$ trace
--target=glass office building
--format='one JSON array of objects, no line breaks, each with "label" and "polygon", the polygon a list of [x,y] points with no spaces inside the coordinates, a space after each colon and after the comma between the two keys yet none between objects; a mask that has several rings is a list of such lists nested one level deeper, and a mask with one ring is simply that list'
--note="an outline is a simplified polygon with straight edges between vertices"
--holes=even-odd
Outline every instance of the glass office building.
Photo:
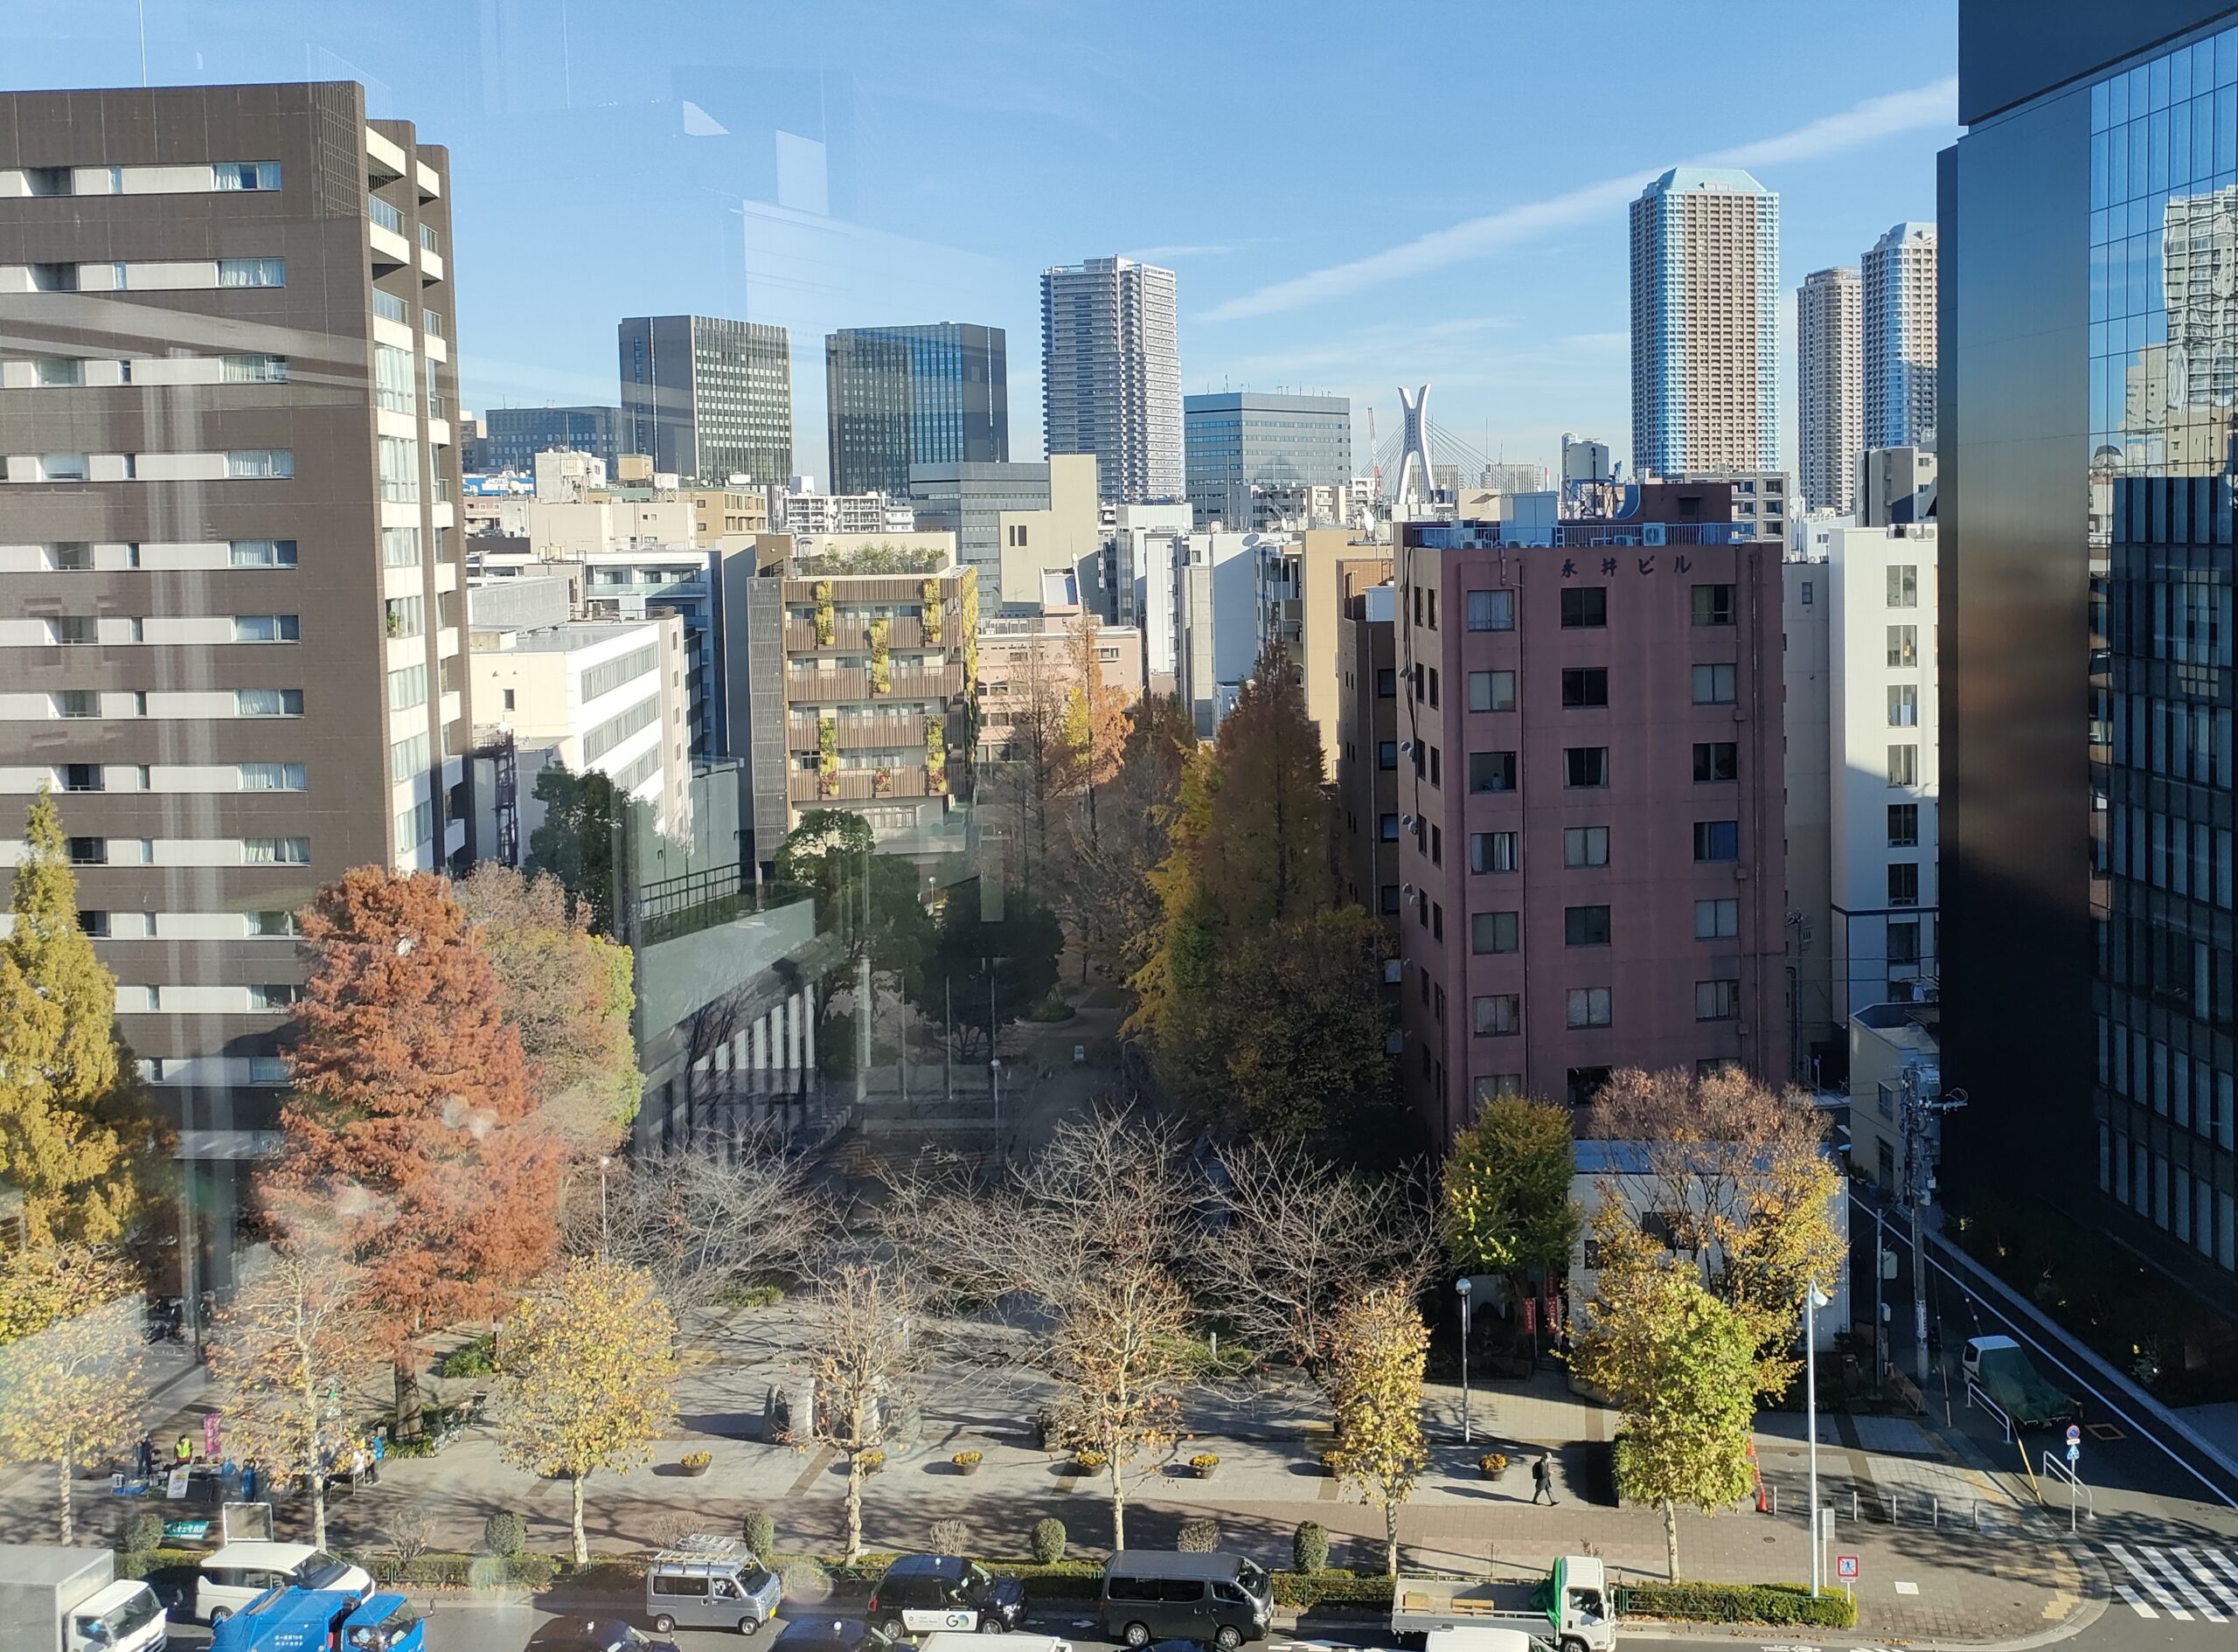
[{"label": "glass office building", "polygon": [[909,497],[911,467],[1007,462],[1009,456],[1005,332],[1001,329],[967,324],[935,324],[843,330],[827,337],[828,427],[833,493],[880,492],[895,500]]},{"label": "glass office building", "polygon": [[1950,1126],[1950,1166],[1956,1188],[2027,1185],[2096,1226],[2215,1311],[2183,1325],[2185,1364],[2238,1361],[2238,1156],[2234,1156],[2234,1075],[2238,1075],[2233,720],[2234,438],[2238,420],[2238,7],[2155,0],[2123,9],[2043,0],[1967,0],[1961,11],[1961,140],[1941,158],[1941,535],[1943,649],[1944,1078],[1971,1098]]},{"label": "glass office building", "polygon": [[1352,419],[1348,398],[1247,392],[1222,392],[1188,396],[1184,400],[1185,492],[1199,529],[1217,522],[1234,531],[1249,531],[1261,525],[1253,509],[1255,496],[1270,498],[1283,510],[1301,488],[1312,485],[1344,485],[1352,475]]}]

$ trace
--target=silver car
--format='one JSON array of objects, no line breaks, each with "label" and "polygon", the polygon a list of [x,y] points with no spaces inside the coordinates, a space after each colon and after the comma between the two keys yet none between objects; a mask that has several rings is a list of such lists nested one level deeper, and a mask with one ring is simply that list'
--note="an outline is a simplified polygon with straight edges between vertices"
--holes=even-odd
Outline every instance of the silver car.
[{"label": "silver car", "polygon": [[782,1595],[782,1583],[740,1541],[700,1533],[685,1538],[655,1557],[646,1573],[646,1610],[656,1630],[664,1635],[677,1628],[733,1628],[742,1635],[750,1635],[774,1616]]}]

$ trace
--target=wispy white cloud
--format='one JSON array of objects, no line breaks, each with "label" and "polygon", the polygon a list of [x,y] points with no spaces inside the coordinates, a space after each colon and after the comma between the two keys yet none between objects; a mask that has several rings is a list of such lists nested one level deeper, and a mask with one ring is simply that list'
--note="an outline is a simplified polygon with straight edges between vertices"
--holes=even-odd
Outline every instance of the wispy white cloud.
[{"label": "wispy white cloud", "polygon": [[[1212,308],[1199,319],[1225,322],[1282,312],[1487,255],[1577,224],[1602,218],[1620,208],[1665,169],[1658,168],[1595,182],[1543,200],[1526,203],[1463,222],[1358,260],[1265,286]],[[1906,91],[1874,97],[1797,128],[1695,158],[1690,164],[1751,167],[1800,163],[1846,152],[1901,133],[1956,123],[1957,82],[1954,76]]]},{"label": "wispy white cloud", "polygon": [[1124,256],[1143,262],[1157,262],[1167,260],[1227,256],[1238,250],[1233,246],[1221,244],[1181,244],[1155,246],[1129,251]]}]

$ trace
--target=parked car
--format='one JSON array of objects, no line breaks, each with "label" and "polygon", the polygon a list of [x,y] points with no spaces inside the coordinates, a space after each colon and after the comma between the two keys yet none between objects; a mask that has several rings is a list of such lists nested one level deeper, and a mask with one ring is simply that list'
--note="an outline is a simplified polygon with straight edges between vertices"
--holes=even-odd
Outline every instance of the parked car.
[{"label": "parked car", "polygon": [[247,1539],[226,1544],[201,1559],[195,1586],[195,1615],[213,1627],[270,1590],[295,1587],[316,1591],[340,1591],[363,1598],[372,1591],[369,1573],[308,1544]]},{"label": "parked car", "polygon": [[653,1637],[619,1620],[592,1620],[577,1617],[554,1620],[543,1626],[532,1639],[525,1652],[681,1652],[674,1642]]},{"label": "parked car", "polygon": [[1227,1651],[1266,1635],[1272,1614],[1271,1581],[1264,1569],[1238,1554],[1120,1551],[1107,1561],[1101,1594],[1100,1623],[1103,1635],[1139,1649],[1166,1638],[1215,1645]]},{"label": "parked car", "polygon": [[867,1618],[892,1637],[942,1631],[1002,1632],[1022,1627],[1028,1604],[1023,1586],[1015,1579],[997,1579],[980,1564],[963,1557],[916,1554],[898,1557],[874,1587],[866,1609]]},{"label": "parked car", "polygon": [[768,1652],[891,1652],[896,1640],[859,1619],[817,1615],[787,1620]]}]

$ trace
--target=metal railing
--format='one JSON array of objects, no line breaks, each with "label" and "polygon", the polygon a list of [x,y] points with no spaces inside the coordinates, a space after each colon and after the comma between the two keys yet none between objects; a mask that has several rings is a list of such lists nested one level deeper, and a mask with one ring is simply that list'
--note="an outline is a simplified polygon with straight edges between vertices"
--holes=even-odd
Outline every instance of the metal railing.
[{"label": "metal railing", "polygon": [[2078,1472],[2047,1448],[2041,1454],[2041,1467],[2046,1477],[2067,1482],[2070,1489],[2070,1532],[2076,1531],[2078,1510],[2082,1518],[2095,1520],[2095,1499],[2089,1487],[2081,1480]]},{"label": "metal railing", "polygon": [[1970,1408],[1977,1404],[1999,1421],[2003,1427],[2005,1443],[2011,1444],[2015,1437],[2015,1426],[2012,1416],[1987,1394],[1974,1379],[1968,1378],[1965,1385],[1965,1399]]}]

